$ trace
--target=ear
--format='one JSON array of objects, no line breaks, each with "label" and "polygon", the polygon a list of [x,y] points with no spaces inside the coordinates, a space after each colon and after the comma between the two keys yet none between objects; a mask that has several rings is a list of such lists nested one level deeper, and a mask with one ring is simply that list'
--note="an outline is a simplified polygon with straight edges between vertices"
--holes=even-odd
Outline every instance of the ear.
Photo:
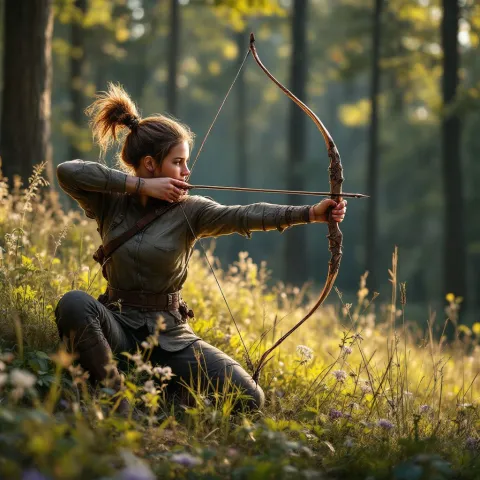
[{"label": "ear", "polygon": [[143,158],[143,162],[144,166],[148,171],[152,173],[154,172],[157,165],[155,160],[152,156],[148,155]]}]

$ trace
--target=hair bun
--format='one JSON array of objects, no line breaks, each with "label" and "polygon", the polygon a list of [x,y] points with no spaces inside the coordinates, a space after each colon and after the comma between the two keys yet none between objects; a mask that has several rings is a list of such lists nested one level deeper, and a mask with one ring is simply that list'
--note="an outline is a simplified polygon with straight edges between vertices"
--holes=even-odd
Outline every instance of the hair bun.
[{"label": "hair bun", "polygon": [[124,118],[123,124],[131,130],[135,130],[138,127],[139,123],[139,118],[136,116],[129,114],[127,114],[125,120]]}]

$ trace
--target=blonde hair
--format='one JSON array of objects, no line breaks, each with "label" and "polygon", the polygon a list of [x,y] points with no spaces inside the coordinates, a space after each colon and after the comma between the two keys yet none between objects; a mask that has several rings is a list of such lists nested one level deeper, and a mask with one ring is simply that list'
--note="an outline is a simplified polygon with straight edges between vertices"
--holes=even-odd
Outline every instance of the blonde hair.
[{"label": "blonde hair", "polygon": [[107,92],[102,92],[98,94],[95,101],[86,109],[86,113],[89,117],[94,139],[99,146],[103,155],[116,142],[124,141],[119,155],[120,165],[131,171],[137,169],[143,156],[151,155],[157,162],[161,163],[173,147],[180,143],[187,141],[191,150],[195,136],[189,127],[172,118],[159,114],[142,119],[135,104],[121,86],[109,83]]}]

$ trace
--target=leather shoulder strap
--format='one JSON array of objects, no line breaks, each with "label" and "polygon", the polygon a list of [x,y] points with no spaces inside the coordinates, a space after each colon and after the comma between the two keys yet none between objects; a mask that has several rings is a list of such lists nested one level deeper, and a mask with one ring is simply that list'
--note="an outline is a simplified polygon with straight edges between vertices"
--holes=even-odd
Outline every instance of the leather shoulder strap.
[{"label": "leather shoulder strap", "polygon": [[104,257],[105,259],[111,256],[113,252],[129,239],[137,233],[142,230],[152,222],[171,209],[179,203],[175,203],[164,206],[158,208],[150,212],[139,220],[129,229],[103,246]]}]

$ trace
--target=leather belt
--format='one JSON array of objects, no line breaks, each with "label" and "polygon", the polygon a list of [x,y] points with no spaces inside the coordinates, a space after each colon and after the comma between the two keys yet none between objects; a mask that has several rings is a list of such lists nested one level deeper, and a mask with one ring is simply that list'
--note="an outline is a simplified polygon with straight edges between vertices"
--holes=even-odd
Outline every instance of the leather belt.
[{"label": "leather belt", "polygon": [[108,285],[108,300],[111,302],[119,302],[124,305],[155,310],[165,310],[170,311],[179,309],[182,303],[180,292],[177,292],[165,294],[141,291],[129,291],[116,289]]}]

